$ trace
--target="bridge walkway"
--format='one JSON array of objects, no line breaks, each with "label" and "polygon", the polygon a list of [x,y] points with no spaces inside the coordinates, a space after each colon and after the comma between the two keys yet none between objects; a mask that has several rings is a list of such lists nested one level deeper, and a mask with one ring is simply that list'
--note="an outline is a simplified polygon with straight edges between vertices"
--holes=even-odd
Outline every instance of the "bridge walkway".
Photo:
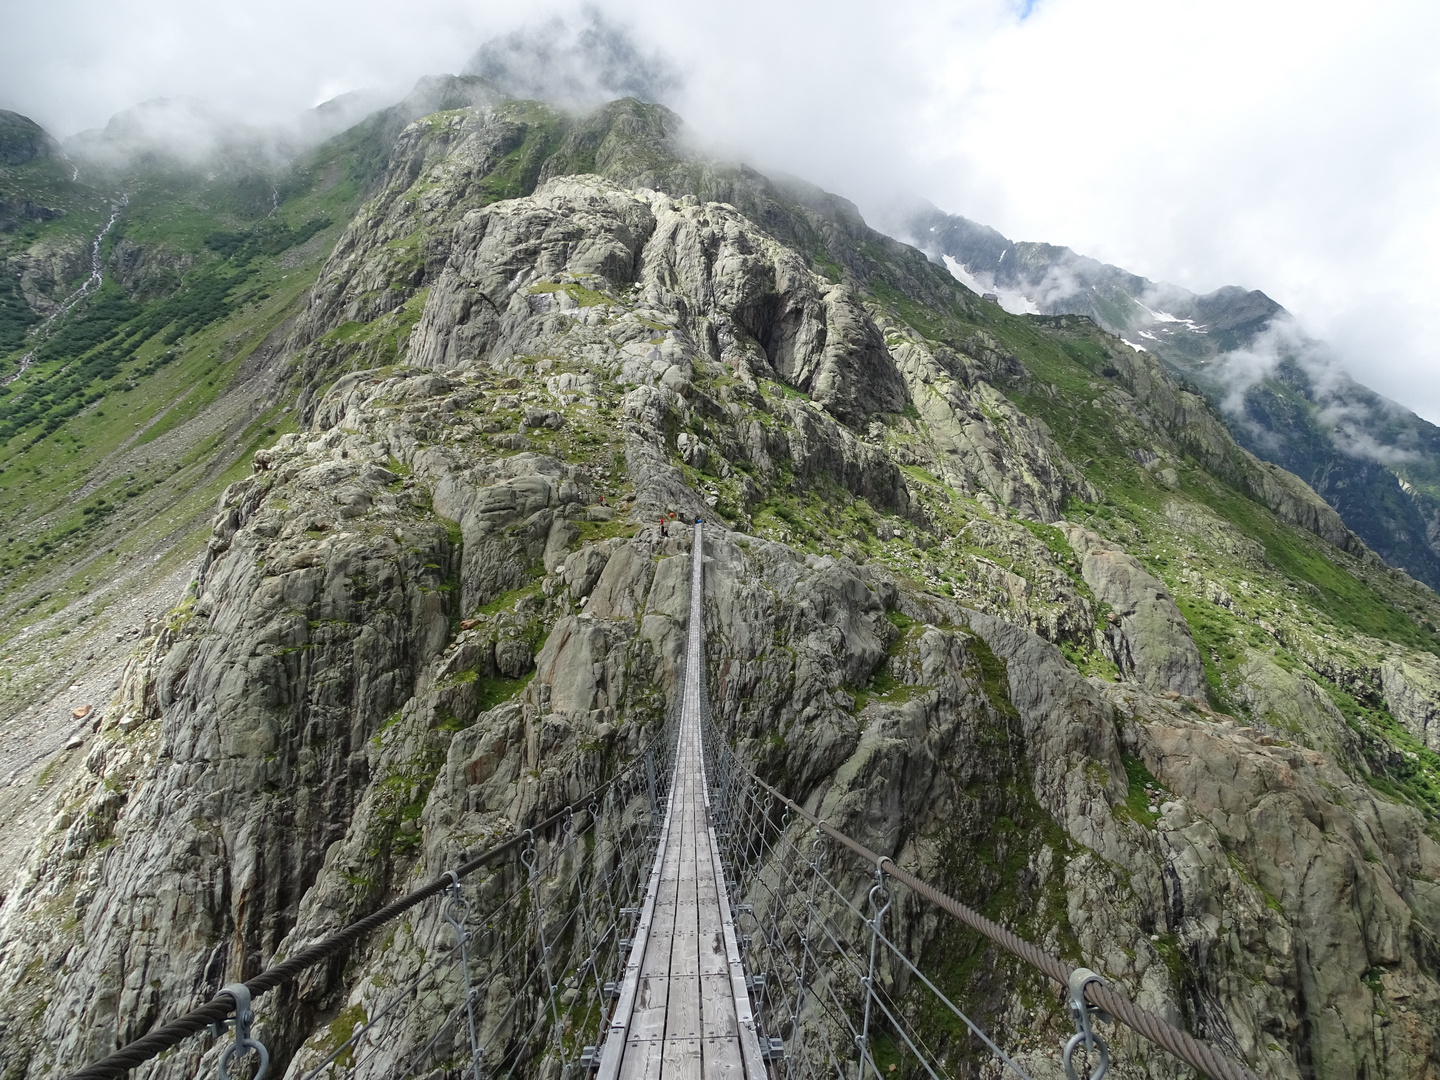
[{"label": "bridge walkway", "polygon": [[710,798],[702,748],[701,725],[704,671],[703,594],[703,524],[695,524],[687,654],[673,781],[657,852],[616,1007],[603,1047],[598,1075],[601,1080],[690,1080],[703,1077],[763,1080],[768,1075],[761,1052],[718,847],[710,815]]}]

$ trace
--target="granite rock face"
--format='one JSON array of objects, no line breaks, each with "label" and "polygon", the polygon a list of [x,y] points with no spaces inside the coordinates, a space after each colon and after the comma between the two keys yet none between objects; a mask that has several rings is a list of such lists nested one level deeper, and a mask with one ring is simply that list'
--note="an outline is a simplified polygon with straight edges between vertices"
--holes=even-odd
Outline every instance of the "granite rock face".
[{"label": "granite rock face", "polygon": [[1188,698],[1204,696],[1205,678],[1199,654],[1184,618],[1164,585],[1146,571],[1137,559],[1097,535],[1077,526],[1065,530],[1068,541],[1082,560],[1080,571],[1100,602],[1110,605],[1118,619],[1110,639],[1118,668],[1151,691],[1173,691]]},{"label": "granite rock face", "polygon": [[[849,288],[819,282],[795,253],[765,236],[733,208],[629,191],[586,178],[556,178],[531,196],[468,213],[456,228],[447,262],[435,283],[416,332],[415,363],[443,369],[483,351],[503,358],[531,343],[536,310],[565,318],[561,290],[530,292],[526,286],[563,277],[579,283],[596,276],[615,286],[634,288],[651,305],[672,308],[679,299],[689,319],[710,324],[718,349],[721,336],[759,347],[750,357],[752,373],[776,378],[802,392],[844,421],[857,423],[873,412],[899,412],[907,402],[905,387],[889,357],[880,331]],[[582,305],[586,296],[570,293]]]},{"label": "granite rock face", "polygon": [[[858,838],[1052,950],[1101,970],[1144,1005],[1237,1053],[1267,1077],[1411,1077],[1440,1070],[1440,847],[1424,814],[1366,784],[1368,756],[1319,680],[1382,689],[1393,713],[1426,739],[1434,730],[1429,662],[1410,649],[1386,666],[1308,668],[1258,647],[1221,680],[1258,727],[1217,711],[1196,636],[1135,525],[1098,512],[1104,493],[1027,403],[1051,392],[1039,363],[982,326],[942,342],[867,294],[860,225],[843,208],[784,210],[758,180],[731,177],[727,202],[699,198],[649,157],[644,183],[554,171],[528,194],[491,198],[502,163],[578,151],[577,137],[547,150],[520,104],[479,105],[422,119],[401,133],[384,184],[341,239],[289,345],[303,386],[304,429],[255,454],[253,474],[225,491],[190,595],[139,649],[80,775],[56,797],[55,816],[0,910],[0,1061],[7,1077],[43,1077],[77,1066],[452,866],[457,853],[509,835],[577,798],[649,742],[674,696],[687,620],[704,618],[714,719],[759,773]],[[436,924],[419,910],[260,1016],[276,1070],[297,1078],[334,1048],[334,1024],[376,1011]],[[913,904],[894,916],[914,955],[967,958],[952,989],[1038,1075],[1052,1075],[1069,1023],[1050,986]],[[1167,483],[1154,520],[1226,557],[1201,575],[1198,551],[1172,579],[1227,614],[1246,605],[1267,567],[1260,545]],[[1160,370],[1135,370],[1118,421],[1138,462],[1174,453],[1174,414],[1149,403],[1186,401]],[[454,1002],[439,992],[391,1023],[363,1073],[388,1076]],[[1120,1031],[1114,1056],[1125,1075],[1184,1076],[1165,1054]],[[688,611],[689,528],[707,519],[706,605]],[[833,257],[859,269],[827,274],[792,239],[821,219]],[[216,1056],[196,1039],[146,1075],[188,1077]],[[892,272],[919,297],[938,288],[907,255]],[[1217,460],[1245,463],[1222,430],[1204,429]],[[937,1028],[935,1044],[969,1062],[968,1044]],[[1320,661],[1321,646],[1296,633],[1288,647]],[[612,147],[615,170],[642,167]]]},{"label": "granite rock face", "polygon": [[1381,669],[1381,679],[1385,699],[1392,713],[1408,727],[1425,746],[1440,751],[1440,663],[1424,653],[1389,660]]}]

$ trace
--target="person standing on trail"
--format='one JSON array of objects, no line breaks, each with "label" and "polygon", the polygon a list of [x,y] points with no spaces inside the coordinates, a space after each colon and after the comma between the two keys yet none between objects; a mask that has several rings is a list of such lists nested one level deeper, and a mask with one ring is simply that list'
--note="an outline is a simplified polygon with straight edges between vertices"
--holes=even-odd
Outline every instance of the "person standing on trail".
[{"label": "person standing on trail", "polygon": [[668,537],[668,521],[665,515],[662,514],[660,518],[660,531],[662,537]]}]

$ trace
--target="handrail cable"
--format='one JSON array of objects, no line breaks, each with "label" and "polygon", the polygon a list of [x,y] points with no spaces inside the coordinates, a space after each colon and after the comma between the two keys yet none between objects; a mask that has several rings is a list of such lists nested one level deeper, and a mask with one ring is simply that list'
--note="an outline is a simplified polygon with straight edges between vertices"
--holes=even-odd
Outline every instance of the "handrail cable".
[{"label": "handrail cable", "polygon": [[[333,933],[281,963],[272,966],[244,983],[253,998],[290,982],[305,971],[351,947],[370,932],[449,888],[454,879],[464,877],[524,845],[531,836],[561,822],[575,808],[589,805],[645,761],[644,750],[615,776],[546,818],[476,856],[424,886]],[[69,1075],[65,1080],[118,1080],[131,1070],[207,1028],[225,1022],[236,1006],[232,993],[222,990],[206,1003],[125,1045],[103,1058]]]},{"label": "handrail cable", "polygon": [[[839,831],[751,773],[751,777],[766,792],[848,850],[977,931],[1060,984],[1067,987],[1074,968],[897,866],[889,857],[879,855]],[[1084,989],[1086,1000],[1214,1080],[1259,1080],[1254,1071],[1097,982],[1089,982]]]}]

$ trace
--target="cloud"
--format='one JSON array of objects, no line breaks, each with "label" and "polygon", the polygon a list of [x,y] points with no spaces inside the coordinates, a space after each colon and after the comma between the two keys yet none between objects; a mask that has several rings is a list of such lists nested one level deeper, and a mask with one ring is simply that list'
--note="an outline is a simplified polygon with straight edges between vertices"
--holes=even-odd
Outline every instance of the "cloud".
[{"label": "cloud", "polygon": [[[1270,433],[1250,417],[1246,403],[1248,393],[1265,381],[1278,375],[1283,364],[1294,364],[1310,383],[1309,397],[1316,406],[1316,420],[1329,432],[1341,453],[1391,466],[1417,462],[1425,458],[1419,447],[1405,445],[1415,436],[1407,424],[1394,425],[1400,405],[1360,388],[1345,370],[1334,349],[1309,337],[1295,319],[1282,316],[1274,318],[1248,347],[1223,354],[1215,374],[1229,387],[1220,406],[1233,420],[1247,426],[1255,440],[1271,442]],[[1391,441],[1379,439],[1375,432],[1392,432]]]},{"label": "cloud", "polygon": [[[1440,36],[1440,6],[1385,0],[1215,0],[1203,5],[1131,0],[897,0],[880,6],[851,0],[733,1],[722,9],[644,0],[599,3],[590,22],[551,0],[521,7],[492,0],[254,0],[244,5],[201,5],[174,0],[11,0],[0,45],[0,105],[31,115],[58,135],[103,125],[112,114],[141,100],[192,98],[257,123],[291,116],[340,90],[372,87],[399,99],[421,75],[459,71],[486,41],[486,62],[563,81],[580,96],[608,88],[663,98],[714,150],[807,178],[873,209],[905,190],[1020,239],[1046,240],[1202,294],[1228,283],[1261,289],[1289,308],[1312,335],[1331,341],[1355,375],[1431,418],[1440,419],[1440,372],[1431,324],[1440,271],[1440,76],[1430,44]],[[547,49],[544,26],[565,17],[564,40]],[[608,41],[604,27],[625,27],[630,41]],[[600,56],[598,76],[570,61]]]},{"label": "cloud", "polygon": [[483,44],[467,64],[463,73],[483,76],[517,97],[553,101],[574,108],[593,106],[622,97],[635,97],[648,102],[672,101],[684,82],[679,71],[659,50],[644,51],[629,28],[612,20],[596,7],[587,6],[578,22],[555,16],[542,23],[526,26]]},{"label": "cloud", "polygon": [[1057,264],[1048,268],[1042,280],[1033,286],[1035,301],[1042,310],[1071,298],[1081,291],[1084,287],[1071,269],[1063,264]]},{"label": "cloud", "polygon": [[1228,388],[1221,402],[1221,409],[1234,419],[1243,421],[1247,418],[1245,400],[1248,393],[1263,382],[1275,376],[1282,362],[1304,352],[1308,343],[1302,329],[1293,319],[1276,318],[1247,347],[1224,354],[1218,362],[1218,376]]}]

